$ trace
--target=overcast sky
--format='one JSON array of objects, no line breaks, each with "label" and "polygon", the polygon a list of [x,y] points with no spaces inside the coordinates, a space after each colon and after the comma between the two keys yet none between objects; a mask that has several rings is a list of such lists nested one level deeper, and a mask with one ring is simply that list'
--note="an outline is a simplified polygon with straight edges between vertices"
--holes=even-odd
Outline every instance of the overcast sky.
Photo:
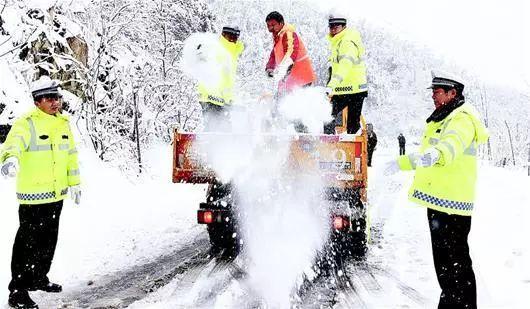
[{"label": "overcast sky", "polygon": [[443,57],[454,61],[459,65],[477,73],[486,80],[501,84],[510,84],[518,88],[525,86],[530,89],[530,7],[529,0],[446,0],[442,1],[422,0],[373,0],[369,1],[349,0],[307,0],[316,3],[323,10],[333,7],[339,8],[353,17],[363,16],[371,23],[385,26],[399,34],[402,38],[420,43],[440,53]]}]

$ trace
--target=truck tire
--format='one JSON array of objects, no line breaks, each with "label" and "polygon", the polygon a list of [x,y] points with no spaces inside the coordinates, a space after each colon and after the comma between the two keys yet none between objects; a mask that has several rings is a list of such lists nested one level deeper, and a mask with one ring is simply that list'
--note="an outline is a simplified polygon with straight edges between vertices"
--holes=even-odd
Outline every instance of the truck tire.
[{"label": "truck tire", "polygon": [[[212,223],[207,225],[207,232],[208,232],[211,245],[211,253],[228,252],[232,252],[236,255],[239,250],[239,242],[237,238],[237,231],[234,213],[232,211],[232,206],[233,200],[230,196],[233,192],[231,184],[226,184],[216,183],[207,194],[207,203],[201,206],[201,208],[206,208],[215,210],[220,209],[230,212],[228,216],[230,220],[220,223]],[[221,200],[225,201],[224,203],[220,202]]]},{"label": "truck tire", "polygon": [[367,250],[366,211],[365,207],[362,201],[358,197],[351,201],[351,207],[353,207],[359,211],[359,217],[351,220],[352,229],[349,232],[349,239],[351,255],[356,258],[364,258]]},{"label": "truck tire", "polygon": [[217,253],[221,252],[226,251],[237,253],[239,249],[237,238],[234,237],[235,229],[231,224],[210,224],[206,227],[208,232],[211,246],[212,253]]}]

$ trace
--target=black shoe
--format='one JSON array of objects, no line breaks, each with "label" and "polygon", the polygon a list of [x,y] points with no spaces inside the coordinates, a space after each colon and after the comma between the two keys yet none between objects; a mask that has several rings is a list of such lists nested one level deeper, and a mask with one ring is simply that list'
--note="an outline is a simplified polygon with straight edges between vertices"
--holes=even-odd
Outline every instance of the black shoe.
[{"label": "black shoe", "polygon": [[28,291],[24,290],[16,290],[12,292],[11,292],[9,296],[8,303],[10,307],[20,309],[37,309],[39,308],[37,304],[31,299],[28,293]]},{"label": "black shoe", "polygon": [[57,293],[62,292],[62,286],[58,284],[50,282],[46,283],[48,284],[38,285],[36,286],[32,289],[30,290],[40,290],[46,292],[53,293]]}]

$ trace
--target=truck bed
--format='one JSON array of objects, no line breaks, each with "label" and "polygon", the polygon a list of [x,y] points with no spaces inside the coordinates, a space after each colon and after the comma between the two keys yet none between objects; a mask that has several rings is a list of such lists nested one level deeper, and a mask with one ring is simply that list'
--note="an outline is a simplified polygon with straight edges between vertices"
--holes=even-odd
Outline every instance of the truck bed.
[{"label": "truck bed", "polygon": [[[300,134],[280,137],[290,142],[289,166],[308,172],[320,173],[328,187],[345,189],[346,188],[360,188],[364,190],[367,184],[367,140],[366,133],[364,129],[361,135],[344,134],[336,135],[320,135]],[[200,183],[213,183],[215,176],[214,172],[206,166],[204,159],[198,152],[198,144],[217,138],[241,138],[243,135],[223,133],[195,133],[179,132],[175,129],[173,153],[173,182]],[[268,134],[265,138],[277,139],[278,136]]]}]

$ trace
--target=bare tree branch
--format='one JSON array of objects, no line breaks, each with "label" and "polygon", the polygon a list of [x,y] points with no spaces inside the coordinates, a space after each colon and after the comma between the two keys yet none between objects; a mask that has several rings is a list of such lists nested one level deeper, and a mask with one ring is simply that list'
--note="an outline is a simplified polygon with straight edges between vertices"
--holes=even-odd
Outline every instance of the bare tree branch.
[{"label": "bare tree branch", "polygon": [[5,8],[7,5],[7,0],[4,0],[3,6],[1,12],[0,10],[0,15],[4,13],[3,12]]},{"label": "bare tree branch", "polygon": [[37,26],[30,34],[26,40],[22,43],[16,46],[10,50],[0,55],[0,59],[1,58],[6,55],[18,49],[23,47],[23,46],[27,45],[28,41],[31,37],[36,31],[38,28]]}]

